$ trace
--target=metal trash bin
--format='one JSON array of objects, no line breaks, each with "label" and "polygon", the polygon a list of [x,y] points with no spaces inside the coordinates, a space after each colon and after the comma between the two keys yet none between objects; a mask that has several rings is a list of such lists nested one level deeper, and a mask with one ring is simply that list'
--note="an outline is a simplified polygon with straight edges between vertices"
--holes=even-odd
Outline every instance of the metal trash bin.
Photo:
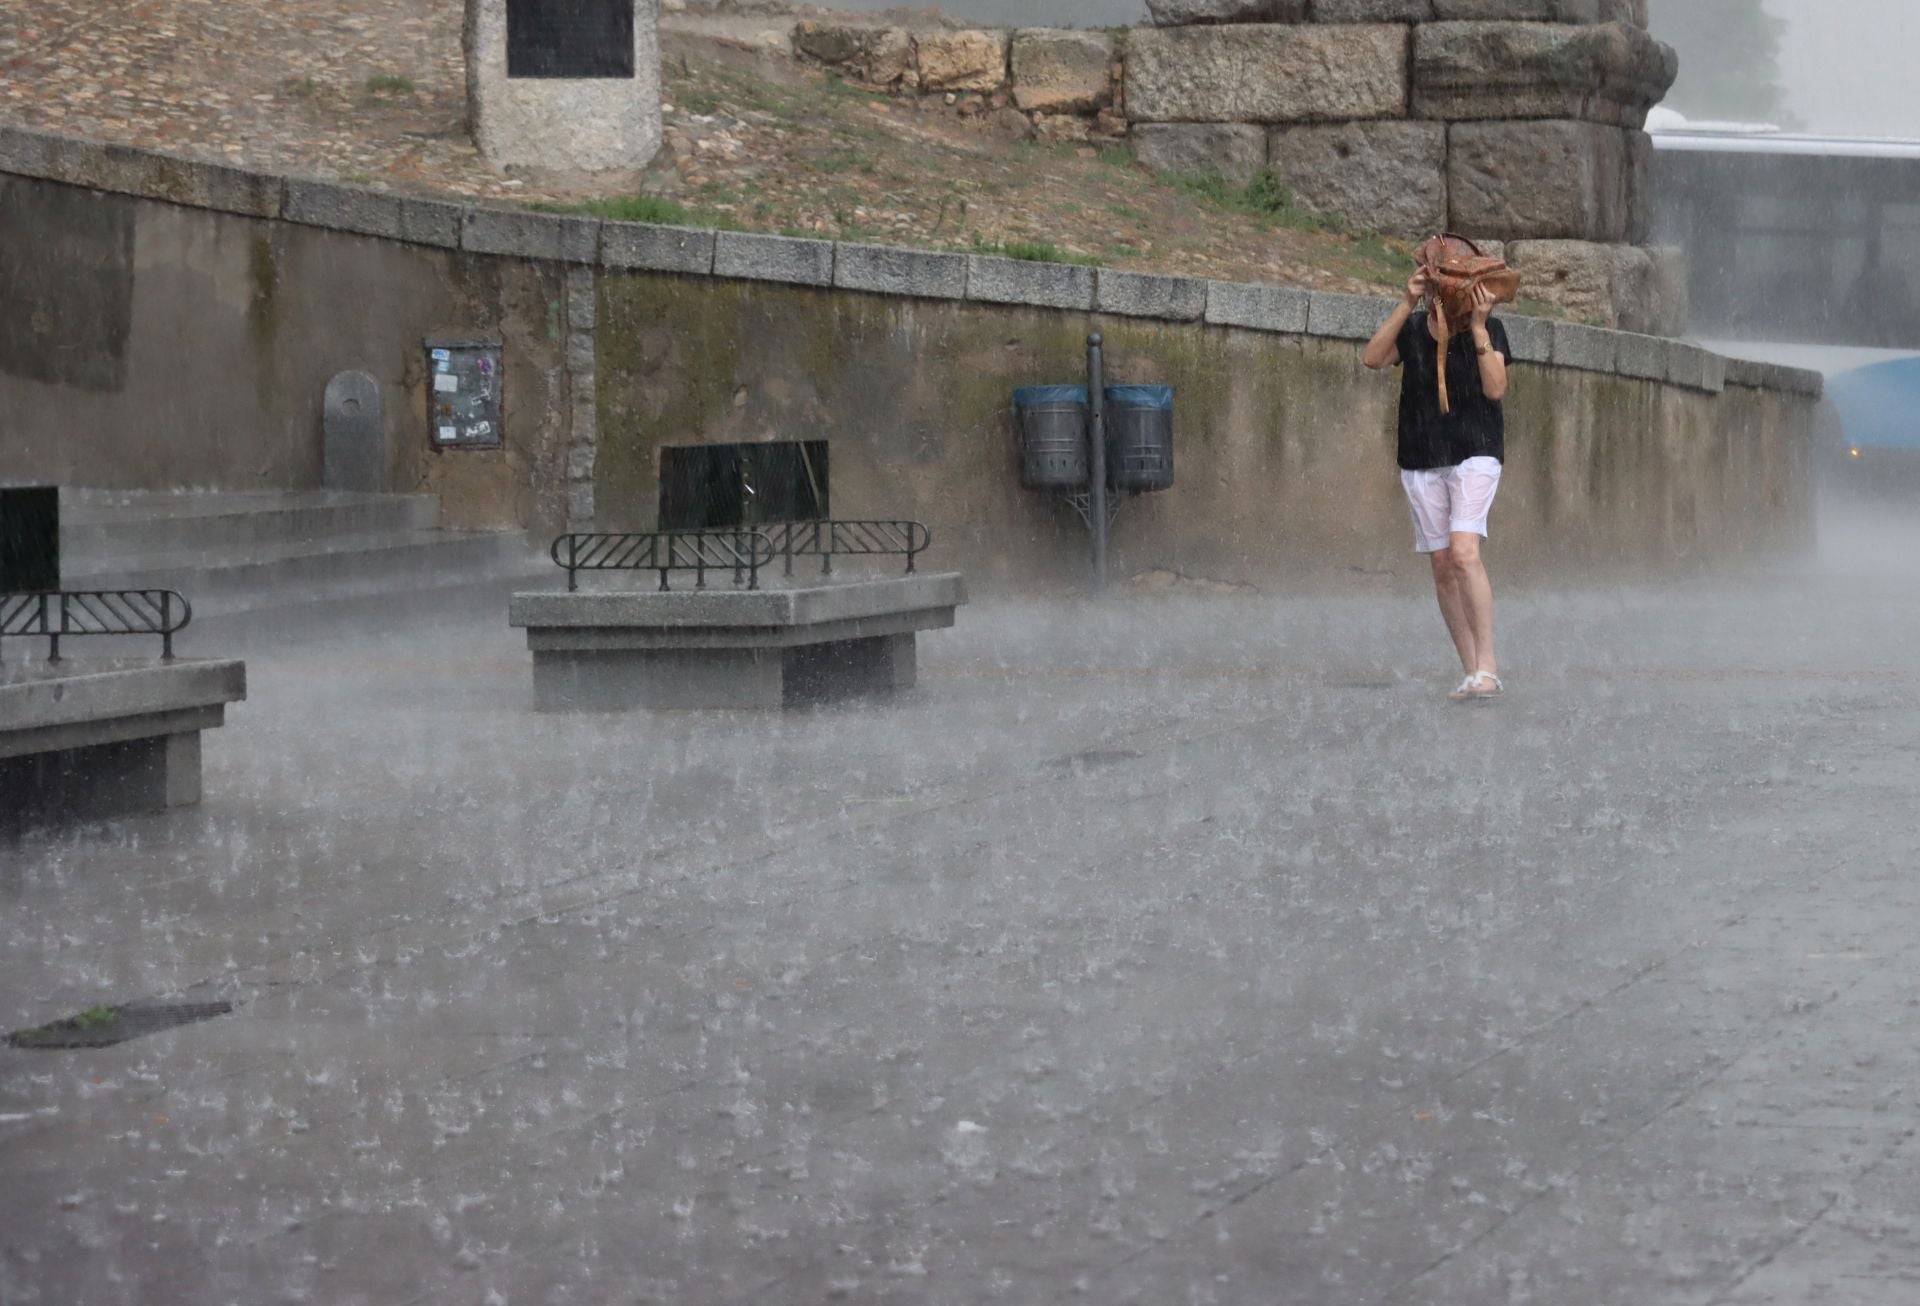
[{"label": "metal trash bin", "polygon": [[1108,482],[1115,488],[1139,492],[1165,490],[1173,485],[1173,387],[1160,385],[1123,385],[1104,388]]},{"label": "metal trash bin", "polygon": [[1020,434],[1022,484],[1029,488],[1084,488],[1090,481],[1086,428],[1089,392],[1085,386],[1051,385],[1016,388],[1013,399]]}]

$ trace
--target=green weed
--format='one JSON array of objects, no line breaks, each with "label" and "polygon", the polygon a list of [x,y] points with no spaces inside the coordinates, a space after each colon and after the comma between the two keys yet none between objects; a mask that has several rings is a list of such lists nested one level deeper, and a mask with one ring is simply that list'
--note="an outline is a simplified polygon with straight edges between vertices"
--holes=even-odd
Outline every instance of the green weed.
[{"label": "green weed", "polygon": [[366,91],[373,94],[411,94],[415,89],[415,83],[409,78],[401,75],[384,73],[376,73],[367,77],[365,84]]},{"label": "green weed", "polygon": [[1014,240],[995,242],[987,241],[976,232],[971,239],[976,252],[1026,261],[1069,264],[1096,267],[1104,265],[1105,260],[1097,256],[1071,253],[1049,242]]}]

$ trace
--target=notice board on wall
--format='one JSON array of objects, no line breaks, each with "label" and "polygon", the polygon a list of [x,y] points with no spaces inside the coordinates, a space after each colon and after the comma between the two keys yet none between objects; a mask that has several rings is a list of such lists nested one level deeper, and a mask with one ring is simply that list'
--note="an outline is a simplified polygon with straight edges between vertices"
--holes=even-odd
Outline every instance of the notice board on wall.
[{"label": "notice board on wall", "polygon": [[501,447],[504,436],[502,417],[502,342],[498,339],[428,339],[425,343],[428,368],[428,407],[430,444],[436,449],[480,449]]}]

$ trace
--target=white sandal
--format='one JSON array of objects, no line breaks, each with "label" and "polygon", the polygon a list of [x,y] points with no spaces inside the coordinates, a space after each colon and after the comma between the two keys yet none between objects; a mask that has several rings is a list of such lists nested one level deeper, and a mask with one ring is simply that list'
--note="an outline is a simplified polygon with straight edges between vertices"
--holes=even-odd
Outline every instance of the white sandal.
[{"label": "white sandal", "polygon": [[[1492,673],[1476,671],[1464,678],[1461,684],[1448,695],[1453,702],[1497,699],[1503,696],[1504,686],[1500,678]],[[1489,683],[1492,688],[1482,688]]]}]

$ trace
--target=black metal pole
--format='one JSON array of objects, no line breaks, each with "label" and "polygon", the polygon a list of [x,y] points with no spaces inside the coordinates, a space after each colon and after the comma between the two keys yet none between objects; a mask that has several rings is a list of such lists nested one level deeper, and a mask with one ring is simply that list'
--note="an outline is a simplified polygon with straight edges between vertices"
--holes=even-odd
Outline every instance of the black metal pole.
[{"label": "black metal pole", "polygon": [[1089,504],[1093,542],[1093,592],[1096,597],[1103,596],[1107,585],[1107,560],[1108,496],[1104,423],[1103,336],[1096,332],[1088,336],[1088,380],[1089,416],[1088,427],[1090,482]]}]

